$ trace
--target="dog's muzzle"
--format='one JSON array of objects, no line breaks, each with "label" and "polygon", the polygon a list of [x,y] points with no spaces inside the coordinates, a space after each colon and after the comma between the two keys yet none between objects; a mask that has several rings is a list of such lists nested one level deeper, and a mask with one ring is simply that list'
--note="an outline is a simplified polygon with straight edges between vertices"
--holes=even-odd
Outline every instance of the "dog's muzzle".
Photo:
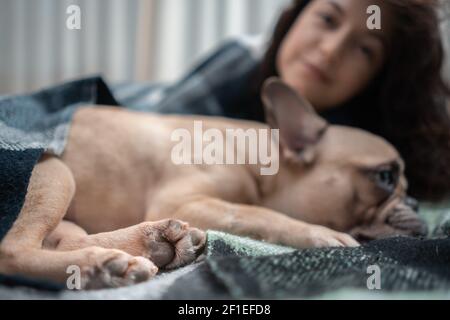
[{"label": "dog's muzzle", "polygon": [[418,214],[419,205],[417,200],[410,197],[406,197],[404,201],[397,204],[388,214],[386,219],[386,223],[396,231],[400,234],[418,237],[421,236],[426,236],[428,232],[428,228],[425,222]]},{"label": "dog's muzzle", "polygon": [[392,203],[383,210],[380,215],[385,217],[383,221],[379,221],[369,225],[358,226],[352,229],[349,233],[357,240],[363,243],[372,240],[402,235],[404,236],[423,237],[428,234],[428,228],[425,222],[418,214],[419,205],[417,200],[410,197],[407,197],[400,201]]}]

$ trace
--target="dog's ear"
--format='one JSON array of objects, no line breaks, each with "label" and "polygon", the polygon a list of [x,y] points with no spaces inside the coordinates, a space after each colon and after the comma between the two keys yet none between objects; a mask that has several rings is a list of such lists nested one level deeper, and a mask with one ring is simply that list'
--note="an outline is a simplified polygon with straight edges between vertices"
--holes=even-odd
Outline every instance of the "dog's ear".
[{"label": "dog's ear", "polygon": [[314,161],[314,153],[313,148],[325,131],[328,123],[317,114],[311,104],[286,84],[278,78],[273,77],[266,80],[263,86],[261,96],[265,108],[266,120],[269,126],[280,130],[280,148],[281,156],[288,159],[310,163]]}]

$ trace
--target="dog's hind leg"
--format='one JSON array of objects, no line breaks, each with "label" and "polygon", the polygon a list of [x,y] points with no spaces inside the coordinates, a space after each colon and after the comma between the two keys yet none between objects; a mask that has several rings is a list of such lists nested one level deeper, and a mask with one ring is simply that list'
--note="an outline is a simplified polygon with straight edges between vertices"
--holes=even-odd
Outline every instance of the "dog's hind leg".
[{"label": "dog's hind leg", "polygon": [[62,220],[54,230],[44,239],[43,243],[43,247],[46,249],[66,251],[83,248],[87,246],[68,247],[68,243],[74,243],[78,242],[88,236],[87,232],[82,228],[76,224],[70,221]]},{"label": "dog's hind leg", "polygon": [[44,239],[55,229],[66,213],[75,192],[75,183],[71,172],[65,164],[56,158],[45,156],[35,167],[31,176],[25,201],[17,219],[0,244],[0,273],[7,274],[15,274],[60,282],[64,282],[68,277],[67,271],[69,266],[79,266],[82,286],[86,288],[94,288],[126,285],[145,280],[157,273],[157,267],[150,261],[142,257],[134,257],[123,251],[92,246],[83,249],[67,252],[60,252],[42,249]]}]

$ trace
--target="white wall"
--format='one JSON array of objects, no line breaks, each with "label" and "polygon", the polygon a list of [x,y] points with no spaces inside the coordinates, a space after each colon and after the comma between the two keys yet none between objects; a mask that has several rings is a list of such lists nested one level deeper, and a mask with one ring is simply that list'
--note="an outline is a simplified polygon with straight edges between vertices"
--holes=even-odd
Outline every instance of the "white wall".
[{"label": "white wall", "polygon": [[[289,0],[0,0],[0,94],[34,90],[65,80],[101,72],[108,81],[128,81],[171,80],[179,76],[202,54],[213,48],[226,37],[243,33],[258,34],[268,29],[283,5],[290,2]],[[81,30],[67,30],[66,25],[66,8],[72,4],[80,5],[81,11]]]},{"label": "white wall", "polygon": [[[141,22],[154,21],[150,26],[141,26],[140,29],[148,32],[139,32],[138,37],[141,47],[137,54],[137,76],[141,79],[151,78],[158,79],[172,79],[176,77],[201,55],[215,46],[222,40],[229,37],[245,34],[258,34],[265,33],[271,29],[283,6],[290,3],[290,0],[155,0],[150,2],[146,0],[141,0],[142,7],[147,4],[146,10],[141,10]],[[142,55],[143,51],[151,53]],[[151,56],[150,61],[147,56]]]},{"label": "white wall", "polygon": [[[292,0],[0,0],[0,94],[30,91],[69,79],[101,72],[108,81],[116,82],[125,81],[158,81],[171,80],[178,77],[201,56],[216,46],[225,38],[240,34],[266,34],[271,29],[282,8]],[[66,9],[71,4],[79,4],[81,11],[82,30],[68,30],[65,23],[67,18]],[[450,53],[450,20],[443,26]],[[445,74],[450,75],[450,63]],[[450,0],[443,1],[450,8]]]}]

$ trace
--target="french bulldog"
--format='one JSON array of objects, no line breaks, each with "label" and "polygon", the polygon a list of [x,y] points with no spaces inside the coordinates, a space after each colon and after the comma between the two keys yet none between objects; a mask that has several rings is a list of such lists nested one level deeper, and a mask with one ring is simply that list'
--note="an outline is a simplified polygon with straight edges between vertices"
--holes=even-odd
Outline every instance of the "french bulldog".
[{"label": "french bulldog", "polygon": [[[0,244],[0,272],[53,280],[63,283],[67,280],[67,268],[72,265],[80,267],[83,289],[124,286],[144,281],[152,277],[161,269],[170,269],[190,263],[199,258],[205,246],[205,230],[212,229],[297,248],[336,246],[358,246],[359,242],[397,234],[417,236],[426,233],[426,227],[414,210],[415,203],[406,196],[407,184],[404,174],[404,163],[395,148],[381,138],[359,129],[329,124],[315,113],[311,105],[279,79],[271,78],[266,82],[262,92],[262,99],[266,108],[267,124],[257,122],[211,117],[166,115],[137,112],[111,106],[84,106],[74,114],[65,150],[61,157],[45,154],[33,170],[24,204],[16,221]],[[202,122],[204,128],[213,128],[224,133],[229,129],[278,129],[277,175],[260,175],[261,164],[218,165],[198,164],[185,165],[175,164],[170,157],[175,144],[170,135],[180,127],[192,133],[194,120]],[[236,146],[232,151],[248,157],[248,147]],[[266,139],[273,148],[275,139]]]}]

